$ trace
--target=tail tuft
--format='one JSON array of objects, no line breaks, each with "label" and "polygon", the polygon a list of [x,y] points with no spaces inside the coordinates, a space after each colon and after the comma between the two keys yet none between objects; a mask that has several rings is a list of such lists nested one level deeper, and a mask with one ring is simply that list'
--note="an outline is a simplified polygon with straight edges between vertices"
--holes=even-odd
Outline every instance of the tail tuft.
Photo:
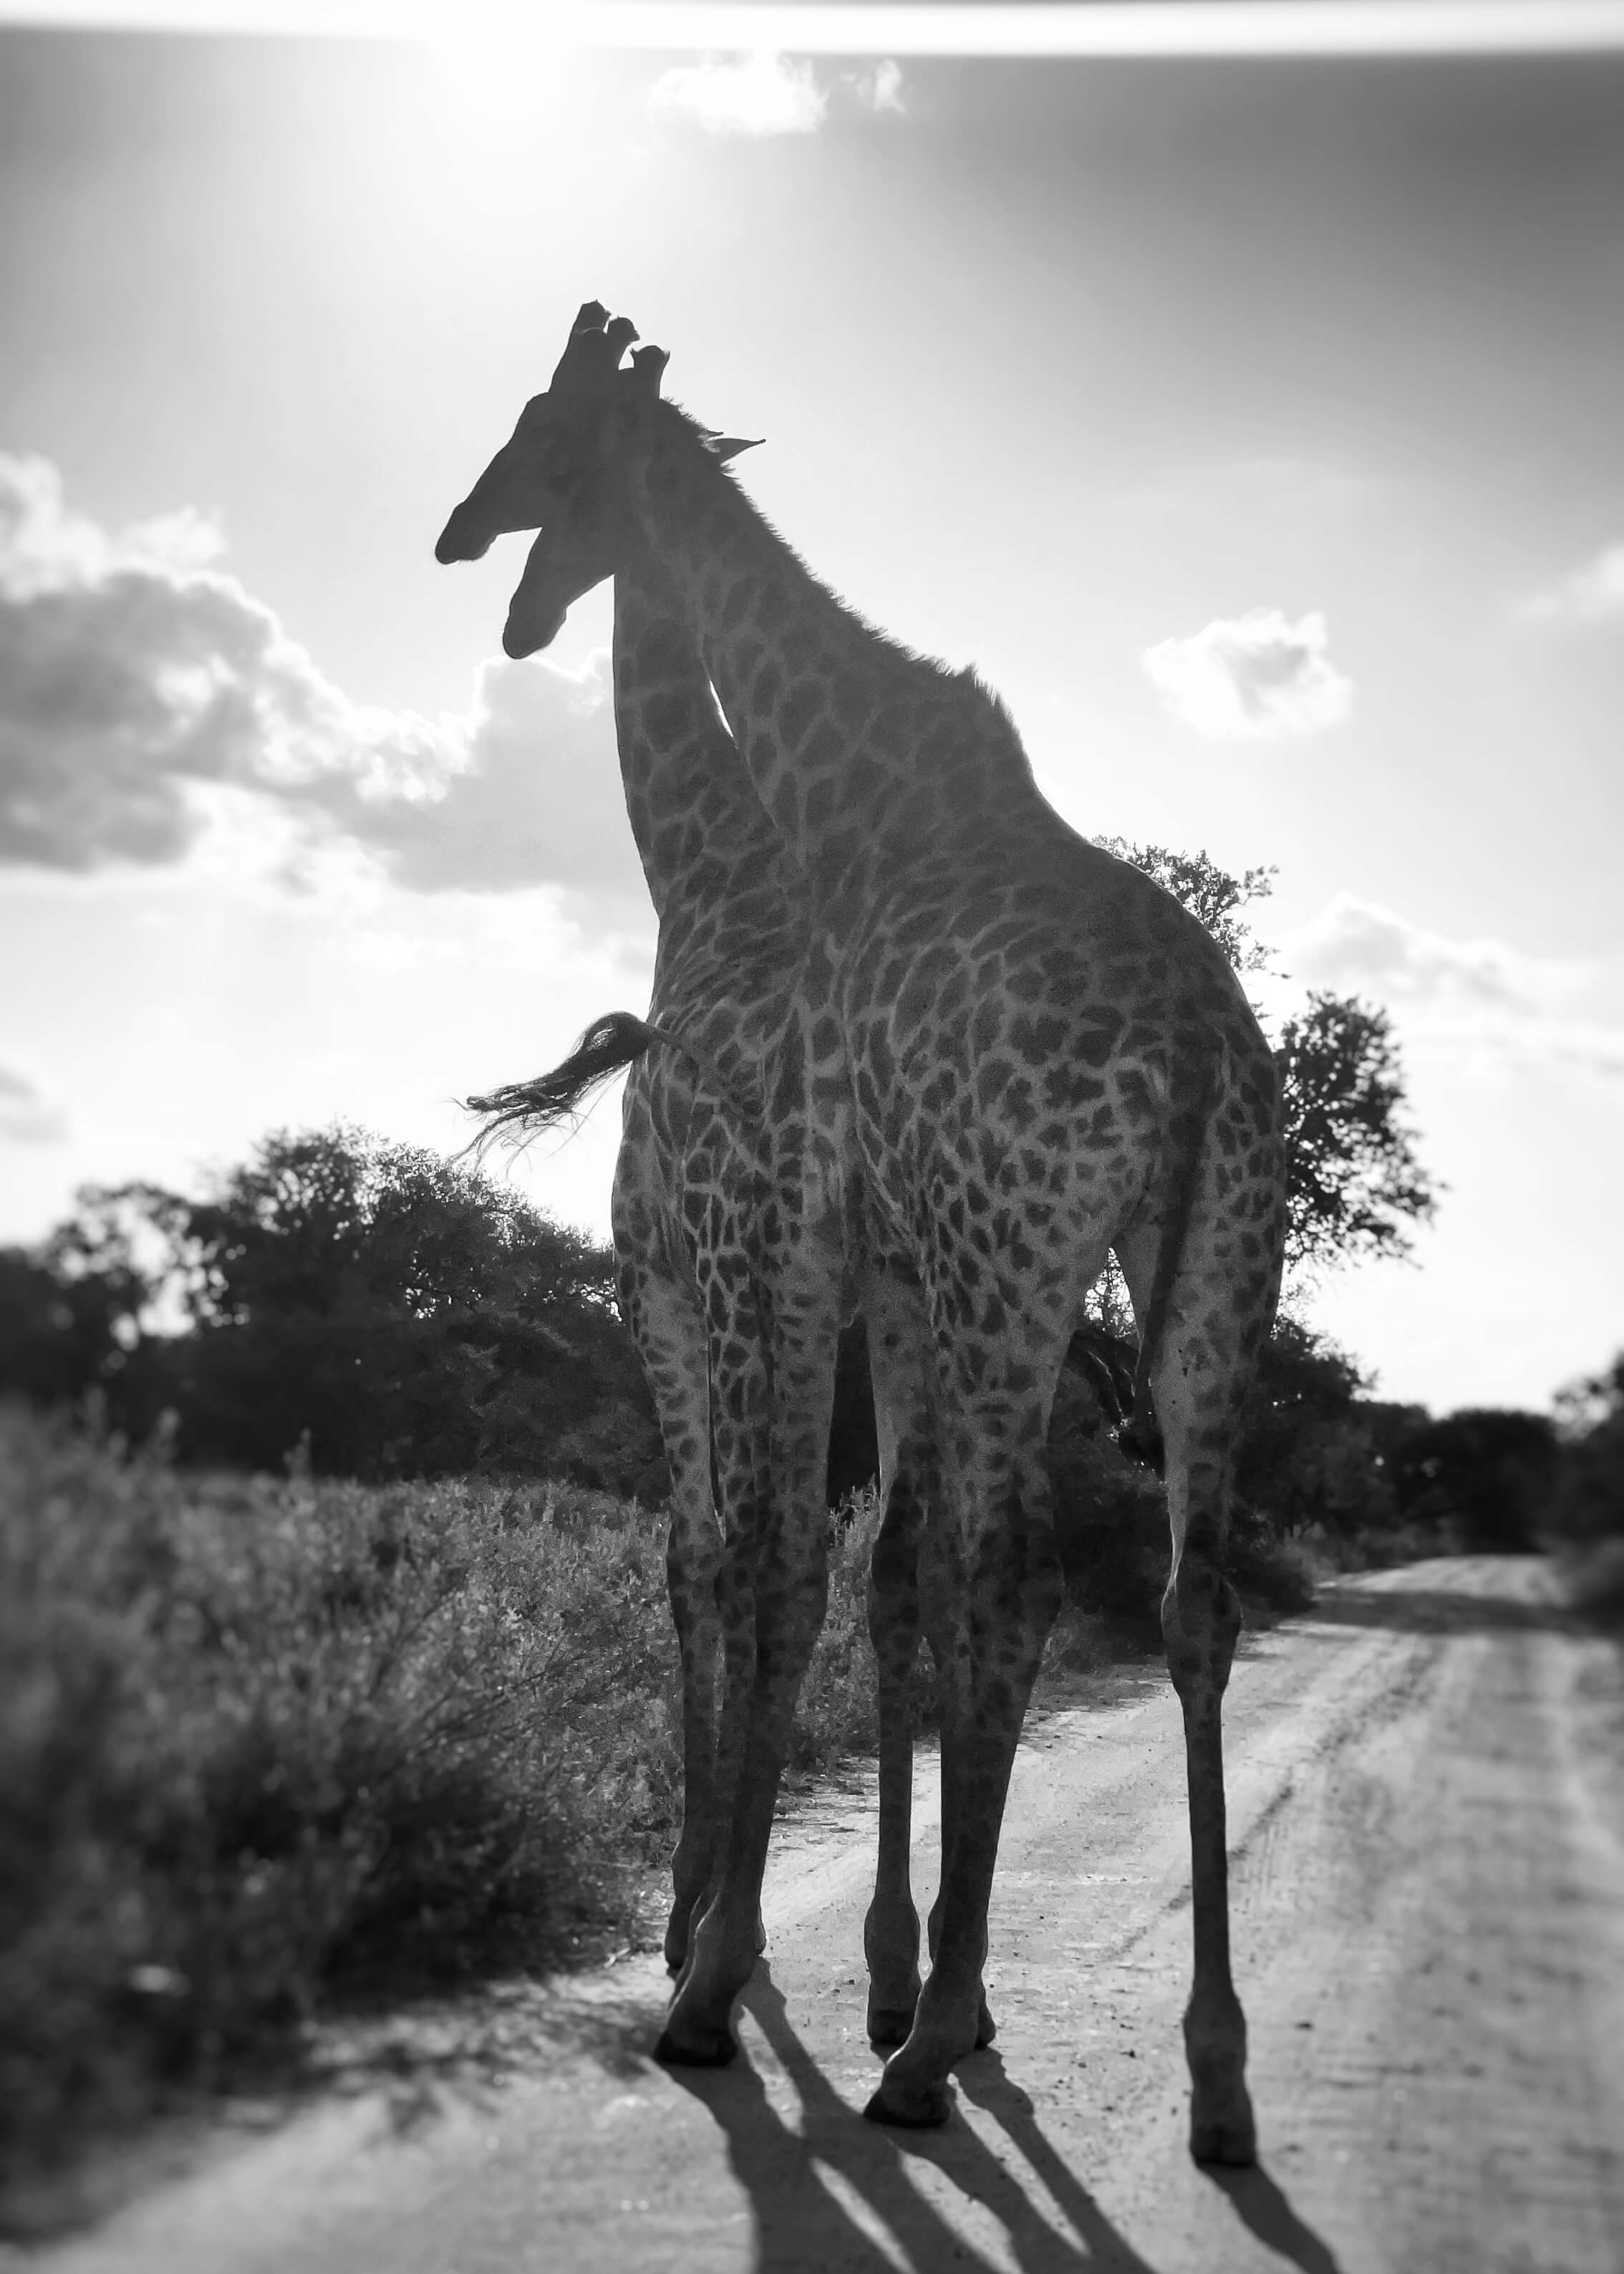
[{"label": "tail tuft", "polygon": [[627,1012],[614,1012],[598,1020],[584,1031],[572,1054],[553,1071],[528,1081],[510,1084],[464,1100],[465,1109],[482,1117],[482,1125],[469,1149],[480,1157],[498,1138],[519,1143],[562,1123],[575,1124],[586,1100],[610,1078],[640,1060],[660,1035],[648,1022]]}]

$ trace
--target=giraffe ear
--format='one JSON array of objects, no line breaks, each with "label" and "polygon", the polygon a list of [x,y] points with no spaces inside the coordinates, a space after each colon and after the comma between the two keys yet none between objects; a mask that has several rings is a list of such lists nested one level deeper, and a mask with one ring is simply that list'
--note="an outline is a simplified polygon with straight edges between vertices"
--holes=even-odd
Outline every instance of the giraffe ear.
[{"label": "giraffe ear", "polygon": [[750,448],[761,446],[765,438],[748,440],[718,434],[709,434],[704,437],[704,446],[708,452],[722,463],[726,463]]}]

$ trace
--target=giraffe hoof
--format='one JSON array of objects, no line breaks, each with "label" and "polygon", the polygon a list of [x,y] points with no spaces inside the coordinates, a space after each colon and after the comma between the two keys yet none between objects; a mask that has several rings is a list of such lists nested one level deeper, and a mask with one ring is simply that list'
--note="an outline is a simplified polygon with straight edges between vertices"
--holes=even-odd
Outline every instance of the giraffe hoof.
[{"label": "giraffe hoof", "polygon": [[1251,2108],[1243,2094],[1241,2106],[1224,2118],[1192,2114],[1189,2143],[1192,2159],[1199,2164],[1240,2168],[1252,2167],[1257,2161],[1256,2127]]},{"label": "giraffe hoof", "polygon": [[728,2066],[739,2054],[738,2042],[726,2029],[695,2044],[680,2041],[668,2028],[661,2036],[653,2051],[653,2059],[664,2066],[689,2067],[720,2068]]},{"label": "giraffe hoof", "polygon": [[870,2044],[877,2048],[893,2050],[905,2043],[912,2029],[914,2014],[914,2005],[886,2007],[870,2004],[868,2014],[867,2030]]},{"label": "giraffe hoof", "polygon": [[888,2090],[884,2079],[864,2108],[865,2120],[897,2128],[921,2130],[940,2128],[949,2122],[952,2098],[945,2085],[936,2085],[906,2093],[894,2086]]},{"label": "giraffe hoof", "polygon": [[980,2001],[975,2039],[975,2050],[982,2050],[992,2044],[996,2036],[996,2025],[984,1998]]}]

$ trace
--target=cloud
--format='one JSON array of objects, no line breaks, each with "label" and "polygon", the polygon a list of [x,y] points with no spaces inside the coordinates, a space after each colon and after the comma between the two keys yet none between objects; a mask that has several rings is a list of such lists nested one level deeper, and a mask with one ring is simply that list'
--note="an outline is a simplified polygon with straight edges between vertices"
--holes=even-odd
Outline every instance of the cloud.
[{"label": "cloud", "polygon": [[1169,709],[1199,733],[1214,740],[1274,740],[1316,732],[1343,723],[1351,711],[1352,684],[1328,658],[1326,619],[1312,612],[1292,622],[1279,609],[1256,608],[1235,620],[1216,620],[1186,639],[1167,639],[1141,651],[1140,662]]},{"label": "cloud", "polygon": [[398,801],[340,815],[344,828],[383,854],[396,882],[423,892],[477,886],[491,892],[549,884],[598,902],[606,896],[620,913],[647,919],[650,900],[627,817],[614,738],[608,651],[599,650],[575,674],[540,661],[515,664],[495,659],[481,666],[469,724],[465,764],[434,802]]},{"label": "cloud", "polygon": [[212,523],[187,511],[112,535],[66,506],[56,471],[42,459],[0,456],[0,862],[87,873],[112,862],[174,867],[224,831],[241,847],[259,814],[266,854],[297,876],[301,859],[336,842],[359,848],[407,889],[505,891],[548,883],[646,911],[647,899],[621,801],[607,677],[600,658],[575,675],[545,665],[492,661],[480,669],[467,715],[438,719],[352,703],[238,581],[214,567],[222,541]]},{"label": "cloud", "polygon": [[1592,558],[1552,585],[1527,597],[1518,611],[1528,621],[1558,621],[1590,625],[1611,620],[1624,620],[1624,541],[1605,546]]},{"label": "cloud", "polygon": [[1505,1011],[1535,1012],[1571,968],[1538,962],[1492,940],[1459,941],[1426,930],[1386,908],[1344,892],[1336,895],[1315,920],[1291,937],[1289,951],[1294,972],[1315,984],[1367,990],[1383,996],[1420,1000],[1448,996]]},{"label": "cloud", "polygon": [[726,60],[708,57],[697,64],[674,66],[664,73],[650,93],[649,106],[652,115],[690,119],[710,133],[760,136],[814,132],[823,124],[830,96],[819,87],[812,65],[765,51]]},{"label": "cloud", "polygon": [[66,1116],[59,1105],[50,1099],[36,1082],[16,1068],[0,1063],[0,1139],[33,1143],[57,1143],[67,1135]]},{"label": "cloud", "polygon": [[1293,978],[1329,992],[1360,995],[1390,1007],[1413,1039],[1526,1066],[1556,1060],[1609,1078],[1624,1077],[1624,1030],[1575,1010],[1585,992],[1601,983],[1600,975],[1576,962],[1528,955],[1498,940],[1448,938],[1380,906],[1344,892],[1335,896],[1318,917],[1279,943]]},{"label": "cloud", "polygon": [[882,60],[860,73],[844,75],[844,84],[849,86],[857,102],[876,115],[887,113],[899,116],[906,115],[906,105],[902,97],[902,72],[895,60]]},{"label": "cloud", "polygon": [[[833,88],[821,85],[813,64],[768,50],[727,57],[710,57],[667,70],[654,85],[648,100],[651,116],[689,121],[712,134],[761,136],[815,133],[828,117]],[[879,60],[863,69],[841,72],[833,83],[861,108],[876,115],[905,115],[902,70],[893,60]]]},{"label": "cloud", "polygon": [[122,567],[180,575],[207,567],[223,550],[222,534],[214,521],[188,508],[109,535],[93,522],[66,508],[56,469],[44,458],[0,454],[0,589],[10,599],[23,599],[105,576]]},{"label": "cloud", "polygon": [[113,536],[65,508],[56,471],[45,460],[0,456],[0,860],[88,870],[110,859],[159,865],[183,858],[203,826],[192,785],[237,785],[296,805],[344,796],[355,806],[438,796],[467,755],[447,725],[353,704],[237,581],[203,564],[219,552],[218,531],[186,512]]}]

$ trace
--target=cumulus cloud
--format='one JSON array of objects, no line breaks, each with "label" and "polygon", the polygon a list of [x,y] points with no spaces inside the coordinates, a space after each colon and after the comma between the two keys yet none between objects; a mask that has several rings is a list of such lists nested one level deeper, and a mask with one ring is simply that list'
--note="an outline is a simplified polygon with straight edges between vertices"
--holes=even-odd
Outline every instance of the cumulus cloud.
[{"label": "cumulus cloud", "polygon": [[1606,1077],[1624,1076],[1624,1029],[1583,1015],[1582,1000],[1598,975],[1575,962],[1528,955],[1496,939],[1453,939],[1350,893],[1341,893],[1310,923],[1282,939],[1281,945],[1294,978],[1332,992],[1359,994],[1388,1005],[1415,1038],[1523,1064],[1556,1059]]},{"label": "cumulus cloud", "polygon": [[[828,117],[832,89],[821,84],[812,64],[767,50],[726,57],[713,57],[666,70],[650,90],[649,107],[652,116],[691,122],[712,134],[762,136],[815,133]],[[883,59],[860,71],[841,73],[835,83],[861,107],[876,115],[905,113],[902,72],[895,61]]]},{"label": "cumulus cloud", "polygon": [[1351,711],[1352,682],[1329,660],[1326,618],[1312,612],[1291,622],[1280,609],[1255,608],[1237,619],[1217,619],[1188,638],[1165,640],[1141,651],[1141,664],[1169,710],[1198,732],[1214,740],[1274,740],[1312,733],[1343,723]]},{"label": "cumulus cloud", "polygon": [[346,826],[383,853],[397,882],[415,890],[512,890],[545,882],[598,903],[606,897],[620,915],[648,915],[649,897],[626,814],[614,738],[608,652],[598,650],[576,674],[541,662],[490,661],[481,667],[468,727],[466,763],[436,802],[398,801],[344,817]]},{"label": "cumulus cloud", "polygon": [[576,675],[544,665],[492,662],[481,669],[466,716],[437,719],[353,703],[284,631],[274,614],[216,567],[220,532],[187,511],[112,534],[67,507],[56,470],[42,459],[0,456],[0,862],[84,872],[114,862],[162,867],[185,860],[232,802],[240,838],[243,803],[267,817],[266,838],[282,855],[338,840],[362,848],[401,884],[415,890],[507,890],[544,883],[647,903],[620,794],[609,690],[601,659]]},{"label": "cumulus cloud", "polygon": [[828,109],[829,94],[819,87],[811,64],[765,51],[728,59],[707,58],[696,64],[675,66],[665,72],[650,93],[650,108],[652,115],[689,119],[710,133],[761,136],[814,132],[823,124]]},{"label": "cumulus cloud", "polygon": [[899,65],[893,60],[881,60],[868,69],[846,77],[846,82],[861,105],[876,114],[906,115],[906,106],[902,94],[903,78]]},{"label": "cumulus cloud", "polygon": [[356,807],[438,796],[467,756],[453,730],[414,716],[354,705],[237,580],[202,564],[219,551],[218,532],[185,513],[114,536],[66,509],[56,470],[41,459],[0,456],[0,859],[80,870],[115,858],[147,864],[170,862],[184,855],[202,825],[190,785],[233,785],[295,803],[345,796]]},{"label": "cumulus cloud", "polygon": [[1624,541],[1605,546],[1595,556],[1552,585],[1532,594],[1522,605],[1521,613],[1530,621],[1560,621],[1588,625],[1612,620],[1624,621]]},{"label": "cumulus cloud", "polygon": [[1359,989],[1411,1000],[1435,999],[1445,994],[1500,1010],[1531,1012],[1561,985],[1569,968],[1527,959],[1498,941],[1456,941],[1422,927],[1380,906],[1342,892],[1335,897],[1316,920],[1291,937],[1289,950],[1293,970],[1313,983]]},{"label": "cumulus cloud", "polygon": [[40,1085],[14,1066],[0,1064],[0,1138],[23,1142],[49,1143],[60,1142],[67,1133],[65,1114]]}]

